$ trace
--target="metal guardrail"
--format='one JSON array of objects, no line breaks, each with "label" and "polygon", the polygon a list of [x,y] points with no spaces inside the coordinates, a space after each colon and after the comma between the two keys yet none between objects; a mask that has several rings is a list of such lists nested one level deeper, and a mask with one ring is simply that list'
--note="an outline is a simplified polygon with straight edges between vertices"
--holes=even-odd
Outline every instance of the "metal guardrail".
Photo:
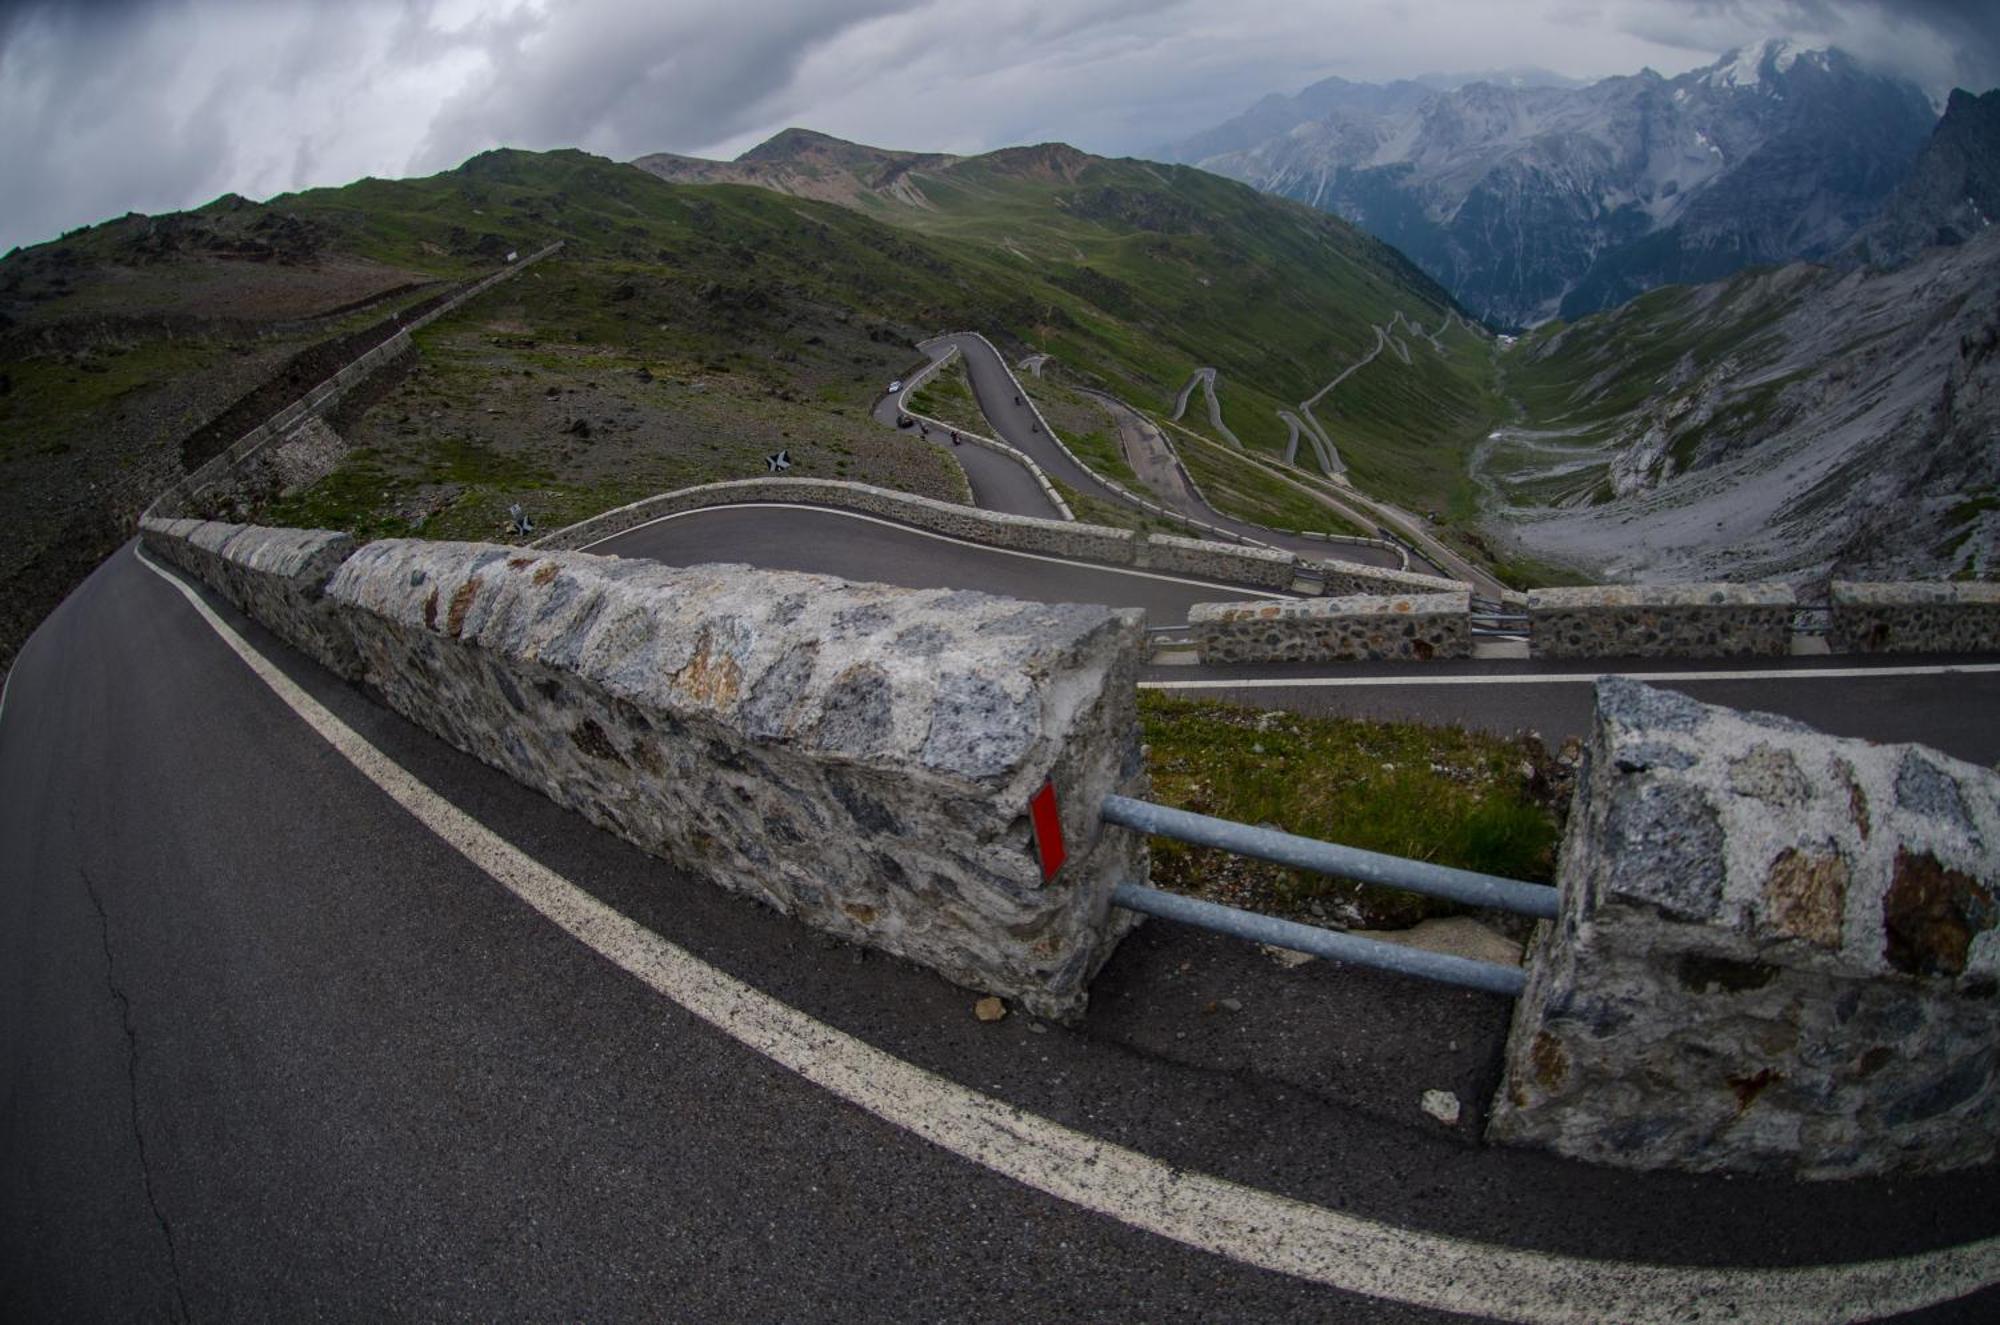
[{"label": "metal guardrail", "polygon": [[[1345,846],[1163,806],[1114,794],[1105,798],[1099,815],[1104,823],[1293,867],[1542,919],[1554,919],[1558,912],[1558,894],[1553,888]],[[1280,919],[1128,883],[1114,889],[1114,904],[1261,943],[1465,987],[1517,997],[1526,984],[1521,968],[1424,951]]]},{"label": "metal guardrail", "polygon": [[1114,795],[1105,797],[1101,812],[1103,821],[1135,830],[1294,867],[1461,902],[1470,905],[1547,919],[1557,916],[1557,894],[1553,888],[1320,841],[1279,831],[1188,812],[1132,798]]},{"label": "metal guardrail", "polygon": [[1403,946],[1275,918],[1125,882],[1113,888],[1112,901],[1117,906],[1275,947],[1305,952],[1318,957],[1388,970],[1396,973],[1517,998],[1526,987],[1525,969]]}]

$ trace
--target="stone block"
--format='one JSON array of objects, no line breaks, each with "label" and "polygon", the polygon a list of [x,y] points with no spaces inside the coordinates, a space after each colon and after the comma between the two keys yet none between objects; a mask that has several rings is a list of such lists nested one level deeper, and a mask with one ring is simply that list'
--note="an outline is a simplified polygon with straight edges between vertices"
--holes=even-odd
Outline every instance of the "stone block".
[{"label": "stone block", "polygon": [[[1086,982],[1133,920],[1109,904],[1114,884],[1147,875],[1144,839],[1097,821],[1104,794],[1144,794],[1134,684],[1143,647],[1142,615],[1098,607],[1032,604],[964,591],[916,591],[737,566],[670,567],[578,553],[390,539],[362,549],[341,568],[329,590],[374,685],[396,711],[649,852],[824,930],[919,962],[970,988],[1020,999],[1038,1015],[1073,1016],[1084,1006]],[[1046,886],[1032,850],[1028,800],[1049,779],[1057,788],[1069,860]]]},{"label": "stone block", "polygon": [[1156,570],[1257,587],[1287,588],[1296,575],[1297,559],[1290,553],[1275,549],[1237,545],[1153,533],[1137,545],[1136,565]]},{"label": "stone block", "polygon": [[1987,653],[2000,651],[2000,582],[1933,582],[1869,583],[1834,581],[1830,587],[1831,619],[1830,650],[1836,653]]},{"label": "stone block", "polygon": [[1620,677],[1598,682],[1597,708],[1558,869],[1562,913],[1539,934],[1509,1040],[1505,1078],[1491,1114],[1490,1137],[1619,1166],[1784,1173],[1811,1178],[1933,1171],[1992,1161],[2000,1144],[2000,1086],[1994,1052],[2000,1035],[2000,775],[1926,749],[1828,737],[1788,719],[1710,706]]},{"label": "stone block", "polygon": [[1298,600],[1196,604],[1188,615],[1202,663],[1316,662],[1366,660],[1423,661],[1471,656],[1470,599],[1468,593],[1393,597],[1366,595]]},{"label": "stone block", "polygon": [[147,547],[209,586],[274,634],[338,674],[351,678],[359,676],[359,662],[351,641],[325,599],[325,589],[336,568],[354,551],[352,537],[336,531],[271,528],[182,519],[163,520],[149,517],[142,522],[142,535]]},{"label": "stone block", "polygon": [[1679,657],[1782,656],[1789,653],[1796,596],[1790,585],[1780,583],[1592,586],[1535,590],[1527,596],[1531,658]]},{"label": "stone block", "polygon": [[1312,568],[1323,578],[1326,594],[1333,596],[1349,596],[1359,594],[1379,594],[1395,596],[1459,593],[1471,594],[1471,585],[1442,577],[1334,559],[1317,562]]}]

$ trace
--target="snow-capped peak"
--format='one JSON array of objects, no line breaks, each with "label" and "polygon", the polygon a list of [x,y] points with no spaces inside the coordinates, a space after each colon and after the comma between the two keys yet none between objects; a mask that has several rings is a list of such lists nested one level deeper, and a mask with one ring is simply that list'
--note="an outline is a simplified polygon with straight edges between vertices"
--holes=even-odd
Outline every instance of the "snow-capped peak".
[{"label": "snow-capped peak", "polygon": [[1825,61],[1826,51],[1801,46],[1786,38],[1771,38],[1757,45],[1742,47],[1725,53],[1708,71],[1702,80],[1715,87],[1753,88],[1759,86],[1766,66],[1778,74],[1783,74],[1802,58],[1821,63]]}]

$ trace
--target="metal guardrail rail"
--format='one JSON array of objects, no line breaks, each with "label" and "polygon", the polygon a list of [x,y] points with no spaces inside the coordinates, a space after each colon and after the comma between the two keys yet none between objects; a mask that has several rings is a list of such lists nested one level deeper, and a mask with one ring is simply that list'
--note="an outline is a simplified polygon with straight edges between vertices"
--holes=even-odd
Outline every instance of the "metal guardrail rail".
[{"label": "metal guardrail rail", "polygon": [[1557,894],[1553,888],[1379,853],[1176,809],[1113,794],[1104,798],[1102,820],[1138,831],[1294,867],[1461,902],[1470,905],[1547,919],[1557,916]]},{"label": "metal guardrail rail", "polygon": [[1125,908],[1271,946],[1510,997],[1518,997],[1526,987],[1525,969],[1403,946],[1254,913],[1130,883],[1115,886],[1111,901]]},{"label": "metal guardrail rail", "polygon": [[[1542,919],[1556,918],[1559,897],[1553,888],[1350,847],[1176,809],[1113,794],[1105,798],[1099,813],[1103,823],[1294,867]],[[1127,883],[1114,890],[1115,905],[1267,944],[1469,988],[1515,996],[1525,987],[1525,972],[1517,967],[1428,952],[1289,921]]]}]

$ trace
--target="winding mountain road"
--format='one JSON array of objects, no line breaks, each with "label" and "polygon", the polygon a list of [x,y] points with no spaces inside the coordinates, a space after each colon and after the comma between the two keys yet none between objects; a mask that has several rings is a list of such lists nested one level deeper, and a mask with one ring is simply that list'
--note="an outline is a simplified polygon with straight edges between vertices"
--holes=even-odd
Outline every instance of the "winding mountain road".
[{"label": "winding mountain road", "polygon": [[1235,449],[1242,450],[1244,445],[1225,424],[1222,417],[1217,384],[1217,370],[1212,367],[1198,367],[1178,396],[1171,419],[1178,421],[1182,420],[1191,391],[1199,384],[1206,399],[1211,426]]},{"label": "winding mountain road", "polygon": [[[1156,922],[1129,938],[1095,984],[1090,1017],[1076,1029],[972,1018],[969,994],[904,964],[821,938],[645,856],[403,721],[129,546],[100,566],[28,639],[0,697],[0,1317],[40,1319],[548,1318],[972,1320],[1780,1321],[1919,1313],[1924,1321],[1987,1321],[2000,1312],[2000,1188],[1989,1169],[1925,1180],[1814,1185],[1616,1173],[1476,1144],[1510,1010],[1505,1000],[1321,962],[1281,969],[1253,948]],[[1210,585],[989,550],[850,515],[767,506],[702,511],[622,533],[599,552],[852,569],[868,578],[1021,590],[1177,612]],[[1896,663],[1678,669],[1665,683],[1887,740],[1916,736],[1985,763],[2000,755],[2000,667]],[[1485,664],[1415,669],[1154,669],[1146,680],[1315,709],[1348,706],[1573,729],[1589,699],[1578,669]],[[1468,1116],[1448,1129],[1416,1107],[1423,1088],[1453,1090]]]},{"label": "winding mountain road", "polygon": [[[1097,497],[1123,504],[1125,499],[1069,454],[1046,431],[1002,359],[981,336],[953,334],[925,342],[921,347],[935,361],[956,348],[964,359],[977,404],[1001,440],[1024,452],[1056,480]],[[1332,545],[1241,520],[1202,504],[1196,517],[1253,543],[1280,548],[1316,560],[1333,556],[1377,566],[1400,567],[1400,556],[1384,549],[1355,545]]]}]

